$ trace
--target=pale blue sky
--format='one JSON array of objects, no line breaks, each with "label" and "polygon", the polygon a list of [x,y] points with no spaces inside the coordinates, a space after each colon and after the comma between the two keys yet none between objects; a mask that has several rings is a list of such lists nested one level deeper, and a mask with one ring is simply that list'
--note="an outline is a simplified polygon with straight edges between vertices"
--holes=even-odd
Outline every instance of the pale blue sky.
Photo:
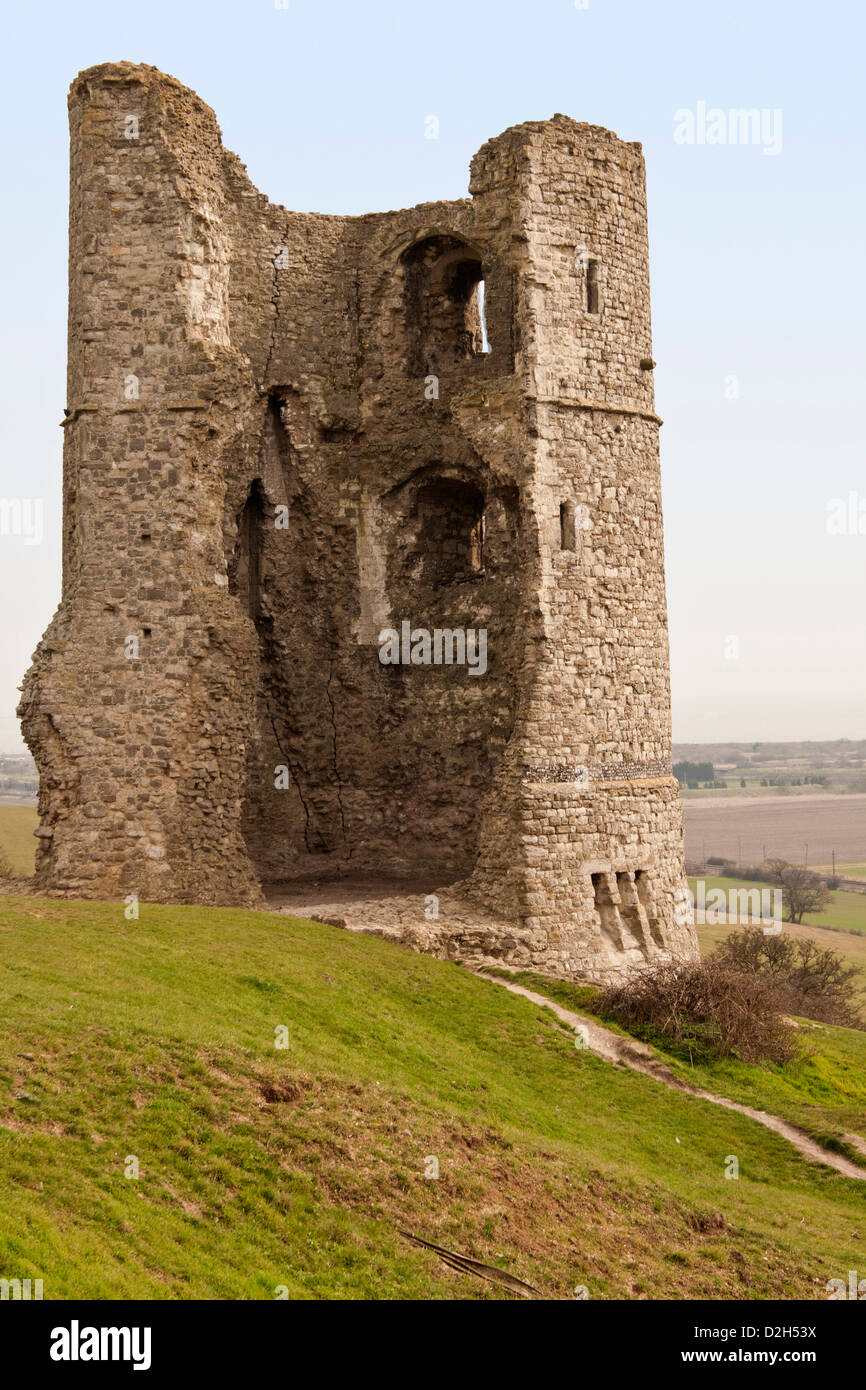
[{"label": "pale blue sky", "polygon": [[[0,497],[44,498],[45,536],[41,546],[0,535],[0,751],[17,749],[16,688],[59,595],[61,442],[65,347],[67,152],[66,91],[77,70],[123,58],[157,65],[196,90],[216,111],[225,137],[263,193],[293,209],[359,213],[466,195],[469,158],[484,140],[515,123],[563,112],[643,142],[648,171],[657,403],[660,412],[676,739],[687,740],[865,737],[866,649],[863,618],[866,534],[828,535],[827,502],[855,491],[866,511],[866,469],[857,408],[864,374],[864,14],[860,0],[719,0],[591,0],[585,10],[568,0],[359,3],[295,0],[278,10],[272,0],[151,0],[146,4],[74,0],[7,7],[4,19],[3,125],[6,207],[0,228],[4,315],[0,424]],[[674,141],[675,113],[699,104],[781,110],[782,151],[767,156],[760,145],[683,145]],[[424,139],[425,117],[438,117],[440,139]],[[738,378],[739,399],[726,399],[726,377]]]}]

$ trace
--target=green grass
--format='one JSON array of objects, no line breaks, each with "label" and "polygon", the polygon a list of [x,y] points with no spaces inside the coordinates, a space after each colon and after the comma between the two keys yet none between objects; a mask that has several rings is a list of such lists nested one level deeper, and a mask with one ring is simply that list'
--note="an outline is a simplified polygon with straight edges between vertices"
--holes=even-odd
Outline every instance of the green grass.
[{"label": "green grass", "polygon": [[[843,877],[848,876],[866,878],[866,862],[842,861],[836,861],[835,872]],[[822,872],[831,873],[834,867],[831,861],[814,867]]]},{"label": "green grass", "polygon": [[[0,1049],[0,1276],[44,1279],[46,1298],[271,1298],[280,1285],[294,1298],[492,1298],[502,1291],[449,1269],[399,1236],[402,1229],[509,1271],[554,1298],[569,1298],[582,1283],[594,1298],[824,1298],[826,1281],[862,1264],[863,1188],[855,1181],[802,1159],[788,1143],[753,1123],[581,1051],[551,1013],[461,969],[371,937],[252,911],[142,906],[140,921],[125,921],[121,905],[0,898],[0,985],[4,1022]],[[725,1163],[731,1153],[740,1160],[740,1180],[725,1180]],[[133,1154],[141,1166],[138,1180],[123,1176]],[[288,1049],[273,1046],[280,1025],[288,1028]],[[435,1155],[440,1177],[423,1176]]]},{"label": "green grass", "polygon": [[[653,1047],[675,1074],[697,1086],[789,1120],[822,1142],[866,1166],[864,1155],[845,1142],[844,1136],[851,1133],[866,1140],[866,1031],[836,1027],[798,1019],[803,1044],[801,1060],[788,1066],[747,1064],[732,1058],[695,1062],[686,1046],[673,1044],[657,1031],[640,1030],[638,1036]],[[532,974],[521,974],[514,978],[566,1007],[598,1018],[597,990]]]},{"label": "green grass", "polygon": [[[866,893],[839,890],[831,893],[831,902],[823,912],[807,913],[803,923],[812,926],[835,927],[845,931],[866,932]],[[714,888],[721,888],[727,892],[732,889],[762,889],[772,891],[772,885],[744,879],[704,876],[707,896]],[[688,881],[692,892],[696,891],[696,878],[690,877]]]},{"label": "green grass", "polygon": [[33,834],[38,822],[38,816],[36,808],[32,806],[0,806],[0,853],[5,854],[15,874],[30,877],[34,871],[36,842]]}]

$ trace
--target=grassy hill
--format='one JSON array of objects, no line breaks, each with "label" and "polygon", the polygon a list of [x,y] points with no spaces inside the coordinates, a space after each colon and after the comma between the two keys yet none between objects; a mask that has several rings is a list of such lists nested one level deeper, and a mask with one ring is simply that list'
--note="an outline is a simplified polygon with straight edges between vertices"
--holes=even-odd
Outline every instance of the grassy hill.
[{"label": "grassy hill", "polygon": [[[797,1064],[757,1066],[733,1058],[697,1060],[687,1043],[675,1044],[655,1030],[642,1030],[638,1037],[652,1046],[674,1074],[687,1083],[788,1120],[822,1144],[866,1168],[866,1032],[802,1019],[796,1021],[801,1034],[801,1056]],[[513,977],[520,983],[569,1009],[603,1020],[596,1007],[596,989],[529,973],[519,973]]]},{"label": "grassy hill", "polygon": [[[0,991],[5,1025],[0,1043],[0,1276],[44,1278],[45,1297],[272,1298],[280,1287],[292,1298],[488,1298],[505,1296],[500,1288],[451,1269],[401,1236],[404,1230],[531,1282],[545,1297],[570,1299],[582,1284],[593,1298],[823,1298],[825,1282],[863,1264],[863,1185],[801,1158],[787,1142],[743,1117],[688,1097],[583,1052],[550,1013],[462,970],[366,936],[252,911],[142,906],[140,921],[126,921],[120,905],[0,898]],[[726,1159],[739,1157],[740,1180],[725,1179]],[[274,1047],[279,1028],[287,1029],[288,1048]],[[141,1176],[124,1177],[136,1157]]]}]

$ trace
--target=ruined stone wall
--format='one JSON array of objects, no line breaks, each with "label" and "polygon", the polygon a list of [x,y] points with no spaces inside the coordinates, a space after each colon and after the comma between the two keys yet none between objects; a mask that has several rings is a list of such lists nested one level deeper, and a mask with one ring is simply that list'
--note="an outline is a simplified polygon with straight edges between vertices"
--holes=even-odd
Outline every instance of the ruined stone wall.
[{"label": "ruined stone wall", "polygon": [[[535,953],[556,972],[604,971],[694,943],[674,919],[674,896],[682,884],[682,814],[672,778],[657,422],[653,411],[645,200],[640,148],[564,117],[514,128],[486,144],[473,161],[470,199],[354,218],[288,213],[254,190],[237,158],[222,148],[214,115],[192,92],[152,68],[117,63],[83,72],[71,89],[69,400],[64,431],[64,598],[25,681],[21,722],[41,773],[38,882],[51,891],[175,901],[256,903],[262,881],[367,875],[460,880],[463,894],[531,935]],[[382,631],[486,633],[486,666],[380,662]]]},{"label": "ruined stone wall", "polygon": [[225,456],[243,437],[234,402],[249,390],[247,368],[228,336],[229,243],[222,219],[225,198],[217,128],[212,113],[181,85],[123,65],[81,75],[70,96],[71,161],[68,395],[64,456],[64,573],[62,602],[27,676],[21,706],[23,729],[41,771],[37,882],[54,889],[101,897],[136,892],[142,897],[249,901],[259,888],[239,828],[258,658],[253,634],[227,592],[222,542]]}]

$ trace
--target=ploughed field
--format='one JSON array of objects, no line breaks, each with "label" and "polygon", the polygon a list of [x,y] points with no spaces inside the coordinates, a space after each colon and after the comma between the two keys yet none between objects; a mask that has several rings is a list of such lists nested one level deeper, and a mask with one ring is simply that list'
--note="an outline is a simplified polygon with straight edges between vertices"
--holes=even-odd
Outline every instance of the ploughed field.
[{"label": "ploughed field", "polygon": [[851,864],[862,868],[866,855],[866,794],[835,795],[830,792],[801,795],[684,799],[686,859],[692,862],[701,861],[703,844],[706,856],[724,856],[736,861],[740,853],[743,865],[760,863],[764,856],[782,858],[801,865],[805,858],[809,866],[830,866],[834,849],[837,866]]}]

